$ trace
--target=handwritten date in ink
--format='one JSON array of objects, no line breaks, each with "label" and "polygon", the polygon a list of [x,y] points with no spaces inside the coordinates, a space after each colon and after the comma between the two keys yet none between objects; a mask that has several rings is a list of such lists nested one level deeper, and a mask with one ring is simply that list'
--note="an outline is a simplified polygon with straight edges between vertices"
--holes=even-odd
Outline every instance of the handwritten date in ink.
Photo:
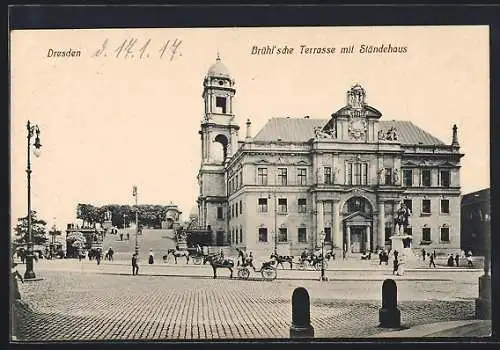
[{"label": "handwritten date in ink", "polygon": [[167,40],[161,43],[154,43],[152,39],[140,40],[134,37],[113,43],[107,38],[95,52],[91,57],[113,57],[119,59],[144,59],[155,58],[173,60],[178,56],[182,56],[179,48],[182,42],[182,40],[176,38],[175,40]]}]

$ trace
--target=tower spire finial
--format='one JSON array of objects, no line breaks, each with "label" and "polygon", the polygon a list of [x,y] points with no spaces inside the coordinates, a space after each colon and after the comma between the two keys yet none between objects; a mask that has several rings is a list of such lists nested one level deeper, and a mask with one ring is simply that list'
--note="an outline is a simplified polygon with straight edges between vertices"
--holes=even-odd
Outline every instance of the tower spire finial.
[{"label": "tower spire finial", "polygon": [[217,56],[216,60],[219,61],[221,60],[220,57],[219,49],[217,49]]}]

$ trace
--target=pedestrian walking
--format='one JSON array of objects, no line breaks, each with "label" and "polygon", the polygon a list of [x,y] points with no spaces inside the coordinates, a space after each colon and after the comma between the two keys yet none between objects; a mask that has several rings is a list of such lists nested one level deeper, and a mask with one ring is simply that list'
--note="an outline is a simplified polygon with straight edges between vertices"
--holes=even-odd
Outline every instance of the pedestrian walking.
[{"label": "pedestrian walking", "polygon": [[149,254],[149,264],[154,264],[154,254],[152,250],[153,249],[150,249]]},{"label": "pedestrian walking", "polygon": [[130,235],[131,234],[127,233],[127,240],[130,240]]},{"label": "pedestrian walking", "polygon": [[426,254],[426,253],[425,249],[422,249],[422,257],[424,262],[425,262]]},{"label": "pedestrian walking", "polygon": [[138,275],[139,268],[138,261],[138,256],[135,252],[132,256],[132,271],[133,275]]},{"label": "pedestrian walking", "polygon": [[97,265],[100,265],[102,253],[100,249],[99,248],[96,252],[96,259]]},{"label": "pedestrian walking", "polygon": [[79,261],[80,263],[82,259],[82,253],[81,248],[78,248],[77,253]]},{"label": "pedestrian walking", "polygon": [[396,255],[393,262],[393,276],[398,270],[398,259]]},{"label": "pedestrian walking", "polygon": [[437,255],[435,250],[434,249],[433,254],[434,259],[435,259]]},{"label": "pedestrian walking", "polygon": [[123,234],[121,231],[120,236],[120,241],[123,241]]},{"label": "pedestrian walking", "polygon": [[456,254],[455,257],[456,267],[459,267],[459,261],[460,257],[459,254]]},{"label": "pedestrian walking", "polygon": [[434,254],[430,254],[429,257],[430,263],[429,261],[429,266],[430,268],[432,264],[434,268],[435,267],[436,267],[434,260]]}]

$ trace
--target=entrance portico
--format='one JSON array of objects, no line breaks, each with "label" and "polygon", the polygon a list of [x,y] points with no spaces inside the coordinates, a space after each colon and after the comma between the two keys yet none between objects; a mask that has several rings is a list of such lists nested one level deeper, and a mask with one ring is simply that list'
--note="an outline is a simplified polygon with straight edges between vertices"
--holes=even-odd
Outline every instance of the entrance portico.
[{"label": "entrance portico", "polygon": [[372,251],[372,241],[373,243],[372,234],[372,222],[371,218],[365,216],[359,213],[355,213],[350,215],[344,219],[344,241],[348,252],[357,253]]}]

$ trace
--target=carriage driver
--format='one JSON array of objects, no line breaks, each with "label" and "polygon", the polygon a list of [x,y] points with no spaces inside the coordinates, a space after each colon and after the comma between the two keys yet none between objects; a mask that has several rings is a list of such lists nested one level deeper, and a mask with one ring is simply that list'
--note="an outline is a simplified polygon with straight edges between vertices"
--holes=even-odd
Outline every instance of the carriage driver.
[{"label": "carriage driver", "polygon": [[199,256],[200,255],[202,254],[202,250],[199,244],[197,244],[196,247],[196,252]]}]

